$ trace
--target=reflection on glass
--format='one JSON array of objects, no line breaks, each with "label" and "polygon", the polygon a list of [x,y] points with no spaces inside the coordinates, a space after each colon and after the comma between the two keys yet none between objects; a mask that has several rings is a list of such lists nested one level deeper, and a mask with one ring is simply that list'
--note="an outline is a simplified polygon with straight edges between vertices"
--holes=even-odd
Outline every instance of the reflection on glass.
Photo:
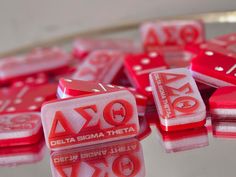
[{"label": "reflection on glass", "polygon": [[147,123],[147,119],[144,117],[139,117],[139,121],[140,129],[138,135],[135,137],[140,141],[148,137],[151,133],[151,129],[148,122]]},{"label": "reflection on glass", "polygon": [[236,118],[234,117],[228,117],[212,116],[212,128],[213,136],[217,138],[236,138]]},{"label": "reflection on glass", "polygon": [[53,152],[51,154],[51,168],[53,177],[118,177],[145,177],[145,171],[143,154],[141,145],[138,140],[134,139],[129,139],[127,140],[108,143],[92,146],[85,147],[72,149],[63,151]]},{"label": "reflection on glass", "polygon": [[211,133],[212,131],[212,123],[211,116],[208,112],[206,115],[206,121],[205,126],[207,129],[208,133]]},{"label": "reflection on glass", "polygon": [[157,126],[158,137],[161,143],[161,144],[167,153],[174,152],[185,151],[207,146],[209,145],[208,134],[207,129],[206,127],[202,127],[193,129],[184,130],[180,131],[166,132],[162,130]]},{"label": "reflection on glass", "polygon": [[44,156],[45,150],[45,143],[43,138],[37,143],[32,145],[16,146],[10,147],[6,147],[0,148],[0,166],[8,166],[12,167],[13,166],[17,166],[25,164],[29,164],[38,162],[42,160]]}]

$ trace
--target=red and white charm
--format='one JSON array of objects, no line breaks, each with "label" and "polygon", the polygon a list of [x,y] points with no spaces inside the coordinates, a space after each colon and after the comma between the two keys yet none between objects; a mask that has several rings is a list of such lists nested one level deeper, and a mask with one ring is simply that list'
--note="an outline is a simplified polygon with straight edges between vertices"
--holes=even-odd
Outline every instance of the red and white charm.
[{"label": "red and white charm", "polygon": [[0,147],[11,146],[24,145],[31,144],[35,143],[39,141],[43,135],[41,123],[40,113],[34,112],[24,112],[26,113],[22,113],[4,114],[0,115]]},{"label": "red and white charm", "polygon": [[57,92],[58,97],[62,99],[71,97],[78,96],[86,94],[107,92],[112,91],[123,89],[126,89],[130,91],[134,96],[136,100],[137,107],[139,116],[143,116],[145,112],[147,103],[148,101],[147,97],[143,95],[136,91],[136,89],[129,87],[127,88],[125,87],[99,83],[88,81],[74,80],[61,78],[59,81]]},{"label": "red and white charm", "polygon": [[128,55],[125,59],[125,70],[127,75],[130,80],[132,85],[139,91],[144,95],[148,97],[152,97],[152,92],[149,81],[149,74],[154,71],[167,69],[167,66],[162,57],[158,53],[154,52],[153,53],[145,54]]},{"label": "red and white charm", "polygon": [[33,75],[20,79],[18,79],[12,82],[11,86],[14,87],[23,87],[27,85],[30,86],[36,86],[46,84],[49,82],[49,78],[48,78],[47,74],[43,73],[39,73],[34,75]]},{"label": "red and white charm", "polygon": [[65,52],[58,48],[54,47],[55,48],[37,49],[26,55],[22,56],[20,56],[10,57],[1,59],[0,64],[0,82],[5,83],[24,77],[41,72],[47,72],[53,73],[63,69],[64,68],[69,64],[70,59],[69,55],[65,53]]},{"label": "red and white charm", "polygon": [[221,53],[214,52],[210,50],[203,50],[192,60],[191,64],[190,69],[194,78],[198,81],[210,86],[218,88],[218,87],[231,86],[235,85],[236,83],[236,65],[235,58],[220,54]]},{"label": "red and white charm", "polygon": [[25,112],[36,111],[40,111],[43,102],[51,100],[56,98],[56,94],[57,86],[56,84],[42,84],[44,85],[32,86],[26,85],[18,87],[4,88],[0,89],[0,112],[1,114],[6,113],[14,113]]},{"label": "red and white charm", "polygon": [[167,153],[178,152],[183,151],[190,150],[207,146],[209,145],[209,140],[208,135],[207,128],[203,126],[203,127],[196,128],[194,129],[190,129],[172,132],[170,132],[162,131],[158,126],[157,129],[158,137],[163,147]]},{"label": "red and white charm", "polygon": [[118,141],[110,143],[101,144],[88,147],[79,148],[62,151],[54,152],[51,155],[51,168],[53,177],[119,177],[145,177],[145,169],[143,153],[141,144],[135,139],[130,139],[125,141]]},{"label": "red and white charm", "polygon": [[91,53],[85,60],[82,64],[78,65],[78,67],[74,74],[72,75],[72,79],[88,81],[92,81],[106,83],[111,83],[115,77],[119,72],[123,66],[123,62],[124,54],[120,52],[116,51],[108,50],[99,50]]},{"label": "red and white charm", "polygon": [[153,89],[154,100],[157,108],[162,129],[168,131],[184,129],[202,126],[205,124],[206,116],[206,110],[205,105],[198,90],[197,86],[189,71],[183,67],[178,69],[172,69],[161,71],[154,72],[150,74],[150,82]]},{"label": "red and white charm", "polygon": [[120,90],[120,88],[121,87],[108,84],[104,84],[96,82],[89,81],[77,80],[61,78],[59,81],[57,92],[58,97],[62,99],[65,98],[73,97],[87,94],[96,93],[101,92],[99,93],[106,92],[117,90]]},{"label": "red and white charm", "polygon": [[127,90],[118,91],[86,95],[49,102],[44,104],[41,111],[42,117],[42,121],[46,142],[49,148],[53,150],[57,150],[94,144],[123,139],[136,136],[139,131],[139,125],[136,104],[134,96]]},{"label": "red and white charm", "polygon": [[113,40],[109,39],[85,39],[79,38],[74,42],[73,55],[75,58],[82,59],[92,52],[92,51],[99,50],[107,49],[108,50],[115,50],[127,53],[135,53],[142,52],[141,45],[138,43],[134,41],[126,39],[117,39]]},{"label": "red and white charm", "polygon": [[152,51],[161,46],[183,46],[189,44],[194,44],[203,42],[205,39],[205,35],[203,23],[201,21],[191,20],[177,20],[173,21],[166,21],[148,22],[144,23],[141,27],[141,32],[142,42],[145,49],[149,51]]},{"label": "red and white charm", "polygon": [[225,55],[236,58],[236,33],[230,33],[232,34],[228,34],[216,37],[198,45],[187,46],[187,49],[196,53],[202,50],[208,50],[219,53],[223,55]]},{"label": "red and white charm", "polygon": [[227,86],[229,87],[224,87],[218,88],[210,98],[209,100],[210,108],[210,112],[213,114],[218,115],[231,116],[236,116],[236,86]]}]

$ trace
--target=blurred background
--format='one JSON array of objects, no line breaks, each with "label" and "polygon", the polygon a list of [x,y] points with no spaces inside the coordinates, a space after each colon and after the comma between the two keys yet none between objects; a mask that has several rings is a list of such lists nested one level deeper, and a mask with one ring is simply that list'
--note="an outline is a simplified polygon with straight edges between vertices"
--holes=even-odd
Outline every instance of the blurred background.
[{"label": "blurred background", "polygon": [[202,12],[211,12],[232,10],[236,9],[236,1],[234,0],[186,0],[147,0],[120,0],[118,1],[110,0],[42,0],[38,1],[26,0],[15,1],[11,0],[0,0],[0,20],[1,24],[0,31],[0,52],[6,51],[41,41],[55,38],[62,35],[66,35],[77,32],[84,32],[93,29],[99,29],[105,27],[133,22],[161,17],[165,17],[188,14],[194,14]]}]

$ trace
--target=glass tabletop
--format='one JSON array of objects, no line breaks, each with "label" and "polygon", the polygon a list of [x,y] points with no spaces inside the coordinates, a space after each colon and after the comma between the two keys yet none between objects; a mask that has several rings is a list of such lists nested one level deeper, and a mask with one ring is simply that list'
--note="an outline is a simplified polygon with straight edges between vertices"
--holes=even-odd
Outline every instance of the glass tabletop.
[{"label": "glass tabletop", "polygon": [[[90,151],[85,148],[75,149],[64,152],[61,154],[52,154],[41,144],[29,148],[13,150],[10,154],[2,154],[0,158],[0,163],[6,165],[11,165],[11,167],[1,167],[0,175],[5,177],[16,176],[32,176],[37,177],[46,176],[50,177],[53,173],[59,176],[55,171],[64,168],[65,174],[64,176],[73,176],[71,170],[77,166],[80,162],[77,158],[79,153],[83,154],[83,160],[91,165],[95,163],[102,163],[101,166],[105,163],[102,158],[108,159],[108,167],[108,173],[111,173],[112,167],[115,163],[115,161],[112,157],[117,159],[124,157],[124,155],[137,157],[139,159],[132,161],[135,163],[134,167],[127,166],[122,168],[130,170],[134,168],[138,170],[138,176],[156,177],[161,176],[175,177],[178,176],[184,177],[191,176],[196,176],[207,177],[212,176],[221,177],[225,175],[232,177],[235,176],[235,153],[236,144],[235,140],[226,138],[214,138],[210,132],[208,135],[204,129],[185,135],[188,137],[173,139],[170,137],[169,141],[164,141],[158,137],[156,128],[152,127],[152,133],[140,143],[135,138],[120,142],[114,142],[111,145],[107,144],[94,147]],[[109,146],[115,151],[118,149],[123,149],[118,152],[113,152],[115,154],[110,154],[106,153],[98,155],[98,154],[111,148]],[[88,168],[84,167],[84,170],[87,169],[84,173],[88,174],[93,172],[93,167]],[[170,153],[173,149],[178,152]],[[51,162],[54,159],[55,165]],[[124,162],[124,166],[129,164]],[[132,145],[136,147],[131,149]],[[137,164],[141,164],[143,166],[138,166]],[[125,148],[126,152],[122,152]],[[169,139],[167,135],[166,140]],[[67,156],[63,154],[66,152]]]},{"label": "glass tabletop", "polygon": [[[220,177],[225,176],[230,177],[234,177],[236,173],[236,156],[235,152],[236,148],[236,122],[229,120],[216,120],[211,123],[211,117],[208,116],[207,124],[201,128],[190,130],[181,131],[177,133],[168,133],[160,131],[157,124],[152,124],[150,135],[148,129],[146,137],[139,141],[136,139],[131,139],[99,145],[68,150],[60,152],[50,152],[45,145],[43,140],[36,145],[13,148],[0,148],[0,177],[50,177],[52,176],[75,177],[78,173],[83,176],[90,174],[90,176],[113,176],[162,177]],[[236,24],[232,23],[211,23],[206,25],[207,38],[211,38],[215,36],[234,32],[236,28]],[[132,29],[123,31],[96,36],[100,38],[128,38],[139,39],[139,33],[137,29]],[[66,49],[71,49],[71,41],[62,45]]]}]

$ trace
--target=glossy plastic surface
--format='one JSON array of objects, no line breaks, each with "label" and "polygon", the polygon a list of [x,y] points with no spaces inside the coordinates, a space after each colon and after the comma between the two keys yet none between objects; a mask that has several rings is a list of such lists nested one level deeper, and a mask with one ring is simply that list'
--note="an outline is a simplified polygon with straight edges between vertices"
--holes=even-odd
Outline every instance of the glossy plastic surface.
[{"label": "glossy plastic surface", "polygon": [[[199,148],[172,153],[167,154],[158,139],[156,127],[153,123],[152,126],[152,133],[141,142],[145,165],[146,177],[187,177],[191,176],[204,177],[220,177],[224,176],[231,177],[235,177],[236,170],[235,169],[236,157],[235,153],[236,145],[236,141],[235,136],[225,136],[217,137],[215,132],[210,131],[215,127],[211,125],[209,119],[207,119],[208,139],[209,145]],[[33,161],[34,156],[29,156],[33,149],[33,152],[40,152],[33,147],[28,149],[28,147],[21,150],[18,147],[15,151],[11,149],[7,152],[5,148],[0,154],[5,154],[4,156],[8,155],[6,160],[6,157],[1,158],[7,165],[7,162],[11,162],[11,166],[18,166],[12,168],[6,167],[1,167],[0,174],[1,177],[52,177],[52,173],[50,167],[50,152],[47,150],[44,154],[44,158],[38,161],[36,157]],[[216,36],[234,32],[236,28],[236,24],[217,24],[213,23],[207,25],[207,30],[206,30],[208,38],[211,38]],[[124,38],[139,38],[139,33],[136,28],[135,32],[134,30],[117,33],[108,34],[100,37],[110,37],[118,36]],[[27,156],[24,155],[20,156],[9,155],[12,151],[13,155],[16,151],[20,152],[29,152]],[[229,123],[231,131],[232,133],[236,127],[234,123]],[[23,161],[25,159],[27,163],[22,163],[18,165],[16,160],[20,159]],[[72,48],[70,44],[65,44],[64,47]],[[155,117],[151,117],[153,122],[155,121]],[[30,157],[29,160],[23,157]],[[223,129],[224,126],[219,126]]]}]

